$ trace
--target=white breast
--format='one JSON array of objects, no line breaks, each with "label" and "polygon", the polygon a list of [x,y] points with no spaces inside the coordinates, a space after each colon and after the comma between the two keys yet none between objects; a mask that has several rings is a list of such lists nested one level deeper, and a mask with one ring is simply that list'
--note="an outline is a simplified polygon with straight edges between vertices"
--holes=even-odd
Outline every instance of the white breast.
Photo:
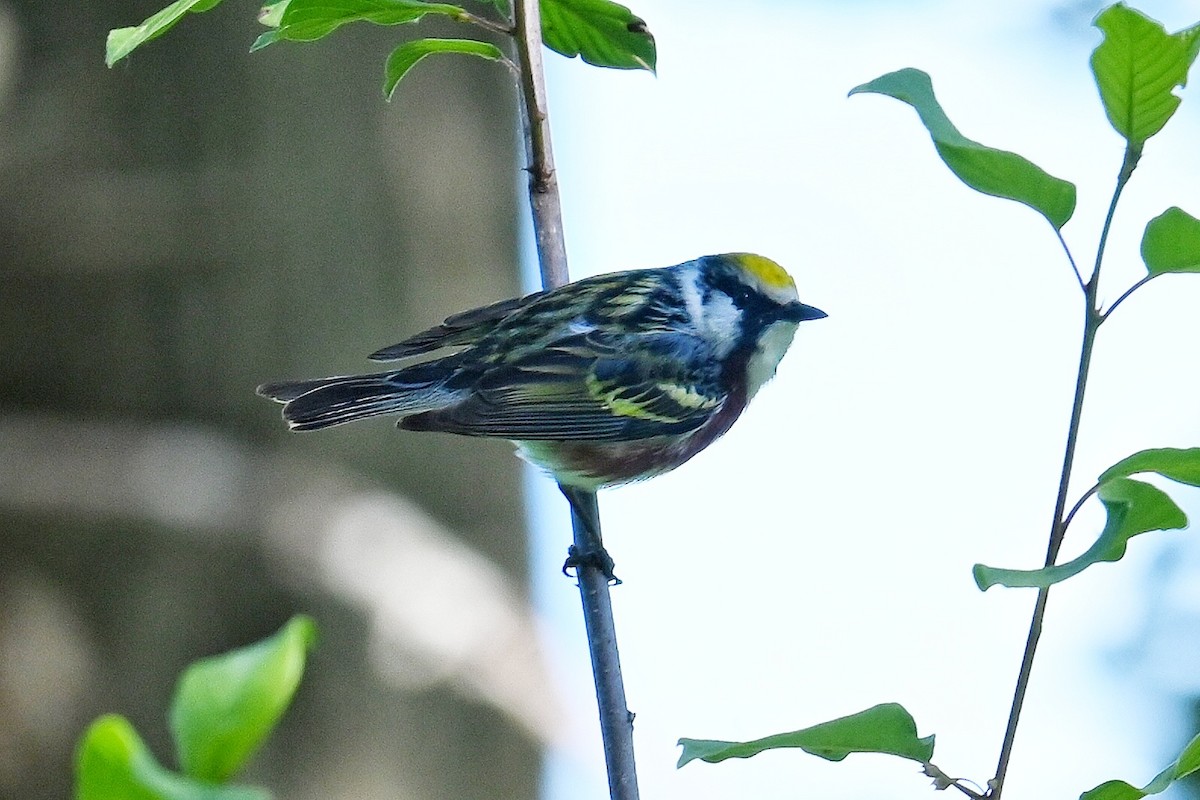
[{"label": "white breast", "polygon": [[762,386],[774,376],[779,363],[791,344],[798,326],[795,322],[781,321],[772,324],[764,331],[753,354],[750,358],[747,369],[747,400],[753,397]]}]

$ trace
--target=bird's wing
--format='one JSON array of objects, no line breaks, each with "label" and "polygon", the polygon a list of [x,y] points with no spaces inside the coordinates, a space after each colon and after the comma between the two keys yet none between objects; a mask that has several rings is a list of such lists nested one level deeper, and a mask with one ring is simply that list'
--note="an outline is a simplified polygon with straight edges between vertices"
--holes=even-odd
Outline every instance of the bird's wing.
[{"label": "bird's wing", "polygon": [[720,407],[728,395],[719,382],[719,365],[706,341],[687,334],[666,331],[638,336],[605,336],[595,331],[563,337],[534,354],[486,370],[466,400],[447,408],[413,415],[400,421],[403,428],[532,441],[631,441],[661,435],[683,434],[698,427]]},{"label": "bird's wing", "polygon": [[471,344],[491,333],[501,321],[517,310],[526,306],[543,296],[545,292],[537,292],[523,297],[504,300],[449,316],[443,323],[416,334],[399,343],[379,350],[369,356],[370,360],[381,361],[397,360],[443,348]]}]

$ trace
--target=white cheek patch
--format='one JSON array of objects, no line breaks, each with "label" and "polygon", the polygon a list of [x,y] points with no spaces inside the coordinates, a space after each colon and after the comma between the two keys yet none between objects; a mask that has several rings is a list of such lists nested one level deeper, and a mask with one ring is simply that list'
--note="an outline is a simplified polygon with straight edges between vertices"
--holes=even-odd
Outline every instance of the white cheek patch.
[{"label": "white cheek patch", "polygon": [[738,309],[730,297],[721,292],[712,292],[706,305],[699,283],[701,277],[697,271],[682,274],[680,281],[680,289],[683,302],[699,336],[707,341],[713,347],[716,358],[725,358],[737,343],[742,312]]},{"label": "white cheek patch", "polygon": [[697,323],[703,336],[712,344],[719,358],[724,358],[736,344],[740,334],[742,312],[728,296],[720,292],[714,292]]},{"label": "white cheek patch", "polygon": [[778,365],[793,340],[798,324],[793,322],[781,321],[772,324],[764,331],[753,354],[749,360],[747,374],[747,399],[752,398],[762,386],[774,376]]},{"label": "white cheek patch", "polygon": [[738,325],[742,312],[728,295],[721,292],[714,292],[710,298],[709,303],[703,308],[703,315],[700,322],[702,328],[714,336],[733,335],[738,334]]},{"label": "white cheek patch", "polygon": [[680,292],[690,319],[699,320],[703,315],[703,309],[702,294],[698,283],[700,274],[696,271],[692,270],[680,274]]}]

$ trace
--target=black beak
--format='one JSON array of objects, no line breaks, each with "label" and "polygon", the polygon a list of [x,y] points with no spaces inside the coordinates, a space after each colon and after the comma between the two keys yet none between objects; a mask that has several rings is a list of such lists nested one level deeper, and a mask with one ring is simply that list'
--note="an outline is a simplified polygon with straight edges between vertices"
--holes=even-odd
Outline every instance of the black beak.
[{"label": "black beak", "polygon": [[828,316],[825,312],[817,308],[796,301],[787,304],[781,307],[778,313],[780,319],[797,322],[821,319]]}]

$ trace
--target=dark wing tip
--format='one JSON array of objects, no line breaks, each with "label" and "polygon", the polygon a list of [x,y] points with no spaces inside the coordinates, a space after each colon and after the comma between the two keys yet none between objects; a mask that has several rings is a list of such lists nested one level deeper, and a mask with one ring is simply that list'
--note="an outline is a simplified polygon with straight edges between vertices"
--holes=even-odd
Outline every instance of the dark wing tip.
[{"label": "dark wing tip", "polygon": [[414,344],[411,339],[404,342],[380,349],[367,356],[369,360],[381,362],[398,360],[425,352],[433,348],[427,343]]},{"label": "dark wing tip", "polygon": [[261,384],[256,389],[256,394],[281,403],[286,403],[313,389],[318,382],[312,381],[281,381]]},{"label": "dark wing tip", "polygon": [[399,429],[414,431],[435,431],[440,429],[435,422],[431,412],[420,412],[420,413],[404,416],[397,420],[396,425]]},{"label": "dark wing tip", "polygon": [[256,393],[262,396],[281,403],[288,403],[310,392],[327,386],[333,383],[341,383],[346,378],[321,378],[304,380],[271,382],[262,384],[256,388]]},{"label": "dark wing tip", "polygon": [[521,297],[507,299],[457,313],[446,318],[443,323],[416,334],[396,344],[381,349],[367,357],[375,361],[393,361],[447,347],[455,347],[471,344],[492,331],[498,323],[515,311],[528,305],[543,296],[546,292],[537,292]]}]

